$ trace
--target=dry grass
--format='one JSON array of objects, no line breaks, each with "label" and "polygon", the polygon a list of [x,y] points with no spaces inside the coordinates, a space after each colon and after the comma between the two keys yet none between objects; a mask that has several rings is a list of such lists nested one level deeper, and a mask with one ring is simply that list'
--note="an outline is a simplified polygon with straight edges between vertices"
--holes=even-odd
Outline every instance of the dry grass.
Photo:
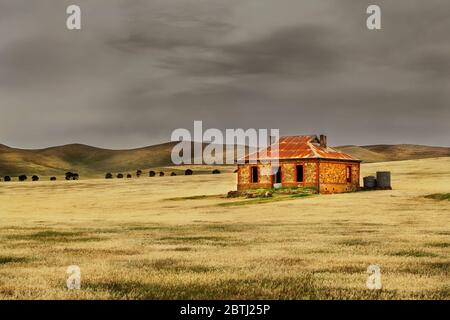
[{"label": "dry grass", "polygon": [[[281,201],[255,201],[251,199],[227,199],[219,196],[235,188],[235,174],[185,176],[123,180],[103,180],[12,183],[0,183],[0,299],[7,299],[239,299],[448,299],[450,295],[449,275],[450,202],[424,198],[431,194],[447,194],[450,189],[450,158],[367,164],[363,165],[363,174],[373,173],[379,168],[393,171],[393,190],[292,198]],[[381,266],[383,291],[366,290],[366,269],[371,263]],[[80,265],[82,274],[82,290],[69,292],[65,286],[67,265]],[[236,205],[222,204],[244,202]]]}]

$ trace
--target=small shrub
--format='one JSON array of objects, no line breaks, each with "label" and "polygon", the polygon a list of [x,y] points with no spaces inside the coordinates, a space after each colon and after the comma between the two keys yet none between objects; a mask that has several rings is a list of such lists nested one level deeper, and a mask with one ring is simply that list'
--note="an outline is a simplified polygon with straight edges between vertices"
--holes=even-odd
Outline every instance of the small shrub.
[{"label": "small shrub", "polygon": [[33,175],[32,177],[32,181],[39,181],[39,177],[37,175]]},{"label": "small shrub", "polygon": [[220,174],[221,173],[220,170],[216,169],[215,168],[212,172],[212,174]]},{"label": "small shrub", "polygon": [[185,175],[193,175],[193,171],[191,169],[187,169],[186,171],[185,169]]},{"label": "small shrub", "polygon": [[176,176],[177,174],[175,172],[171,172],[170,176],[171,175],[172,176]]},{"label": "small shrub", "polygon": [[132,175],[128,173],[127,176],[128,179],[132,178]]},{"label": "small shrub", "polygon": [[5,182],[10,182],[11,181],[11,177],[9,176],[5,176],[4,179]]},{"label": "small shrub", "polygon": [[65,175],[65,179],[68,180],[79,180],[79,175],[78,173],[66,172]]},{"label": "small shrub", "polygon": [[436,200],[441,201],[447,200],[450,201],[450,193],[439,193],[435,194],[432,194],[425,196],[425,198],[432,199]]},{"label": "small shrub", "polygon": [[118,173],[117,176],[118,179],[122,179],[124,177],[122,173]]},{"label": "small shrub", "polygon": [[50,178],[50,181],[56,181],[56,176],[55,178],[54,176]]},{"label": "small shrub", "polygon": [[227,198],[235,198],[240,196],[242,194],[238,191],[229,191],[227,194]]},{"label": "small shrub", "polygon": [[21,175],[18,177],[19,181],[26,181],[27,180],[27,176],[25,175]]},{"label": "small shrub", "polygon": [[113,177],[112,173],[106,173],[105,178],[106,179],[112,179]]},{"label": "small shrub", "polygon": [[136,176],[139,178],[142,174],[142,169],[141,171],[140,169],[136,171]]},{"label": "small shrub", "polygon": [[159,176],[164,176],[164,172],[160,171],[162,172],[159,172]]},{"label": "small shrub", "polygon": [[149,173],[149,177],[154,177],[156,175],[155,171],[150,171]]}]

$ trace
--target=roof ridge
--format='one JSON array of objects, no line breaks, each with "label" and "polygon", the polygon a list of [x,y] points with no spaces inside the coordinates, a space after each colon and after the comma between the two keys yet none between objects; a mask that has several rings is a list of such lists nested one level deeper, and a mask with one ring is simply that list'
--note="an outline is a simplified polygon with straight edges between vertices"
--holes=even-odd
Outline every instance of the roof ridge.
[{"label": "roof ridge", "polygon": [[[321,146],[318,139],[317,135],[298,135],[296,136],[280,136],[278,146],[279,146],[277,158],[280,159],[325,159],[336,160],[359,161],[359,160],[344,152],[328,146]],[[273,159],[272,148],[277,143],[274,143],[256,152],[256,156],[258,160],[265,159]],[[249,159],[251,155],[247,155],[244,159]]]}]

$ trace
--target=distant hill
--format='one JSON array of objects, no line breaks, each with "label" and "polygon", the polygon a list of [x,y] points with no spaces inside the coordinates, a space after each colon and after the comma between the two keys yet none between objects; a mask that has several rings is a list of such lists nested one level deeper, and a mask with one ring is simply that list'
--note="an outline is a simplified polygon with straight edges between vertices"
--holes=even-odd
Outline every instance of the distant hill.
[{"label": "distant hill", "polygon": [[0,176],[9,175],[13,176],[23,174],[58,175],[68,171],[75,171],[80,173],[89,174],[108,171],[115,172],[140,169],[163,166],[171,163],[170,153],[175,143],[166,143],[143,148],[127,150],[115,150],[103,149],[80,144],[73,144],[36,150],[28,150],[12,148],[0,145]]},{"label": "distant hill", "polygon": [[[35,174],[48,176],[53,175],[63,175],[66,171],[71,171],[79,173],[85,176],[89,176],[103,174],[107,172],[117,173],[118,172],[134,172],[138,169],[160,168],[161,167],[173,166],[171,159],[171,152],[173,148],[178,142],[170,142],[141,148],[125,150],[114,150],[98,148],[81,144],[72,144],[61,146],[33,150],[12,148],[0,144],[0,177],[7,175],[14,176],[22,174],[30,175]],[[218,153],[218,157],[225,157],[226,152]],[[194,142],[191,146],[192,153],[194,153]]]},{"label": "distant hill", "polygon": [[[86,176],[98,175],[108,172],[133,172],[138,169],[144,169],[172,166],[171,157],[171,151],[176,142],[170,142],[136,149],[124,150],[110,150],[79,144],[73,144],[42,149],[32,150],[12,148],[0,144],[0,176],[10,175],[15,176],[22,174],[30,175],[35,174],[48,176],[53,175],[61,175],[68,171],[74,171]],[[370,146],[344,146],[336,148],[366,162],[376,162],[450,156],[450,148],[415,145],[374,145]]]},{"label": "distant hill", "polygon": [[378,162],[387,161],[408,160],[441,157],[450,157],[450,147],[440,147],[419,145],[407,144],[399,144],[397,145],[379,145],[357,146],[343,146],[334,148],[351,155],[366,162]]}]

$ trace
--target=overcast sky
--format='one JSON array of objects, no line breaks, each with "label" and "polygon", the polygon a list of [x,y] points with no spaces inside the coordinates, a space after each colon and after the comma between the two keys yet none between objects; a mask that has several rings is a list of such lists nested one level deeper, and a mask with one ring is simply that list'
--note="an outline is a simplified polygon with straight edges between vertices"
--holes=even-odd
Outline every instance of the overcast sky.
[{"label": "overcast sky", "polygon": [[[370,0],[131,0],[38,0],[0,0],[0,143],[21,148],[38,148],[77,142],[111,148],[130,148],[168,141],[175,128],[193,128],[193,120],[203,120],[205,128],[280,128],[282,135],[327,134],[329,143],[336,145],[352,144],[407,143],[450,146],[450,0]],[[382,9],[382,31],[371,31],[366,28],[366,9],[369,4],[379,4]],[[66,30],[66,6],[77,3],[82,9],[82,31]]]}]

